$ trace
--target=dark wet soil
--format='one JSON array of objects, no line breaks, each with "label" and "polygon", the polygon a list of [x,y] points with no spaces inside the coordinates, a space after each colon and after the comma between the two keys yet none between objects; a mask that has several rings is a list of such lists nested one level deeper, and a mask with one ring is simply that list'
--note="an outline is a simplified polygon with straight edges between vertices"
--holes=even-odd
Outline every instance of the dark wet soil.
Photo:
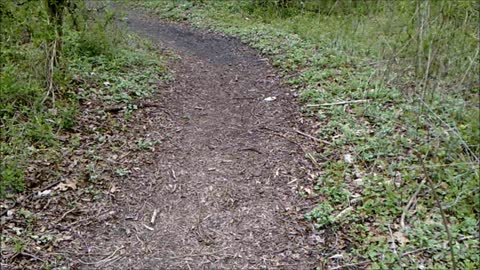
[{"label": "dark wet soil", "polygon": [[[298,189],[311,167],[300,145],[290,138],[293,130],[302,126],[293,94],[281,81],[281,77],[259,53],[242,44],[238,40],[213,33],[196,30],[184,25],[166,23],[132,12],[128,17],[129,27],[134,31],[150,37],[163,48],[173,50],[180,58],[170,63],[175,79],[170,87],[162,88],[158,99],[159,107],[149,111],[150,125],[145,127],[153,140],[158,141],[151,159],[143,161],[141,156],[132,156],[140,161],[110,201],[111,216],[82,229],[77,233],[82,237],[71,245],[84,249],[77,256],[79,269],[312,269],[318,262],[313,246],[315,235],[301,219],[308,201],[298,196]],[[111,254],[101,257],[92,257],[88,254]]]}]

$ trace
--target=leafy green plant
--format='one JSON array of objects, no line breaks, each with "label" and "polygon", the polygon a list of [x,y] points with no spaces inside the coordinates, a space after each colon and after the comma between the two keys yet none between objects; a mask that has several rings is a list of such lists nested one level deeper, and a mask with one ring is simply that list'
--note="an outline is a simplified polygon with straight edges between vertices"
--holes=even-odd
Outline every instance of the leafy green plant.
[{"label": "leafy green plant", "polygon": [[149,140],[151,139],[142,139],[137,141],[137,146],[142,150],[152,150],[155,143],[156,142]]},{"label": "leafy green plant", "polygon": [[305,215],[305,217],[307,220],[315,222],[316,226],[320,227],[321,228],[332,223],[334,219],[332,215],[334,209],[331,204],[327,202],[323,202],[323,203],[318,204],[313,210]]},{"label": "leafy green plant", "polygon": [[127,169],[123,168],[120,168],[116,169],[115,173],[119,176],[124,177],[122,176],[126,176],[131,172]]},{"label": "leafy green plant", "polygon": [[20,165],[15,161],[9,161],[11,162],[4,161],[0,166],[0,177],[2,181],[0,181],[0,196],[5,196],[6,193],[22,191],[24,190],[24,176],[23,171]]}]

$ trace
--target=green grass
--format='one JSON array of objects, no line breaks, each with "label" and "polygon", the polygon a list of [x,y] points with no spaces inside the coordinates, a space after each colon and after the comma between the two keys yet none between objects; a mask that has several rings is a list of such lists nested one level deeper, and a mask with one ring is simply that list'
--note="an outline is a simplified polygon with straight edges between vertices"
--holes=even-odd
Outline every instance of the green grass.
[{"label": "green grass", "polygon": [[[85,108],[102,110],[107,107],[121,104],[127,106],[126,118],[137,108],[133,103],[137,100],[147,97],[156,91],[158,82],[168,78],[163,59],[152,44],[134,35],[121,31],[112,21],[114,14],[108,11],[104,16],[93,16],[89,14],[80,17],[84,29],[76,30],[70,15],[66,17],[60,63],[54,72],[55,100],[47,96],[45,70],[48,26],[46,22],[46,15],[41,3],[32,2],[18,7],[16,2],[3,2],[2,7],[6,12],[2,14],[2,24],[0,50],[1,73],[0,80],[0,197],[11,196],[15,193],[24,191],[41,184],[55,180],[58,176],[56,165],[62,159],[65,149],[70,149],[71,145],[61,139],[66,133],[75,132],[81,118],[80,110]],[[38,163],[48,164],[51,169],[50,175],[38,177],[34,173]],[[85,10],[78,10],[80,16]],[[24,19],[32,17],[32,22]]]},{"label": "green grass", "polygon": [[[323,152],[312,154],[321,167],[320,176],[312,184],[314,195],[299,189],[300,194],[322,201],[304,217],[314,223],[319,233],[326,236],[327,242],[317,248],[325,255],[323,265],[337,265],[367,261],[369,269],[450,269],[452,264],[449,241],[434,194],[438,197],[447,219],[458,269],[476,269],[480,266],[478,220],[480,209],[478,158],[480,151],[480,135],[478,97],[478,55],[474,55],[478,45],[474,35],[478,29],[476,23],[455,28],[453,24],[432,31],[431,35],[437,32],[442,41],[425,38],[438,46],[439,57],[429,64],[422,57],[420,70],[415,70],[416,47],[406,42],[413,30],[401,28],[408,18],[403,14],[384,12],[368,15],[343,14],[320,15],[309,13],[288,15],[278,14],[274,10],[250,8],[249,2],[207,1],[203,4],[187,1],[153,1],[136,3],[163,18],[187,20],[195,26],[211,28],[237,37],[271,57],[273,63],[287,74],[298,74],[288,79],[291,86],[297,88],[302,102],[317,107],[304,107],[304,114],[318,122],[320,128],[314,136],[333,143],[323,146]],[[368,100],[368,102],[339,105],[321,105],[327,103],[352,100]],[[448,74],[441,74],[446,60],[450,58]],[[333,259],[330,254],[342,254],[342,259]],[[478,19],[478,12],[469,15]],[[399,59],[390,61],[396,53]],[[421,53],[430,51],[428,45]],[[432,22],[432,29],[440,26]],[[414,202],[407,208],[408,201]]]}]

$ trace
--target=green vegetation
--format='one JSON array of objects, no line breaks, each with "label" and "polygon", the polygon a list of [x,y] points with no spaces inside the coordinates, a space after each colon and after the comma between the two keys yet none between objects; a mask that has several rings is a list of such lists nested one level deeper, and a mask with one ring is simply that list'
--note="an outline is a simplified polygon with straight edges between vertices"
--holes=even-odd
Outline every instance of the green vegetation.
[{"label": "green vegetation", "polygon": [[479,93],[479,3],[475,1],[353,1],[344,0],[302,1],[293,0],[271,1],[258,0],[240,1],[140,1],[134,4],[146,8],[164,18],[187,20],[196,26],[212,28],[235,36],[271,57],[273,63],[288,75],[289,83],[299,91],[305,114],[319,122],[315,136],[332,143],[313,156],[320,167],[321,174],[312,185],[315,191],[311,196],[322,202],[304,217],[313,222],[327,242],[317,247],[324,256],[323,265],[356,264],[373,269],[478,269],[480,265],[478,222],[480,208],[478,158],[480,154]]},{"label": "green vegetation", "polygon": [[[75,142],[68,142],[63,139],[67,133],[75,133],[88,109],[102,112],[102,119],[106,119],[106,113],[102,111],[109,106],[126,105],[127,109],[125,115],[136,109],[133,101],[151,94],[156,88],[157,82],[164,78],[165,70],[161,58],[150,44],[143,40],[119,30],[113,13],[100,6],[101,2],[87,9],[81,1],[47,0],[43,1],[0,1],[1,36],[0,47],[0,173],[0,196],[4,196],[57,179],[59,175],[56,165]],[[49,166],[49,174],[40,176],[34,173],[38,166]]]}]

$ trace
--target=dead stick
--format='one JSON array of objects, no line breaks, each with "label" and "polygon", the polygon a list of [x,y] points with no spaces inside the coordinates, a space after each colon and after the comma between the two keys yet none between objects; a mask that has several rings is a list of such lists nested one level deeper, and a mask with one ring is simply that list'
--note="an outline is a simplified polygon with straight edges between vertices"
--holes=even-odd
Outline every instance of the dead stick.
[{"label": "dead stick", "polygon": [[155,208],[151,218],[150,222],[153,226],[154,224],[156,219],[157,213],[158,215],[158,210],[156,209]]},{"label": "dead stick", "polygon": [[96,265],[101,263],[108,262],[108,260],[112,259],[118,251],[124,248],[124,246],[122,246],[118,248],[111,254],[106,258],[103,259],[95,262],[86,262],[79,259],[79,263],[80,262],[85,265]]},{"label": "dead stick", "polygon": [[404,208],[402,213],[400,221],[400,225],[402,229],[405,229],[405,221],[406,213],[407,215],[409,209],[412,205],[414,201],[418,195],[426,180],[427,179],[423,179],[419,185],[417,189]]},{"label": "dead stick", "polygon": [[327,141],[317,138],[313,136],[300,131],[296,129],[294,129],[295,132],[306,137],[311,139],[317,142],[319,142],[329,145],[331,145],[331,143]]},{"label": "dead stick", "polygon": [[60,218],[59,218],[53,223],[58,223],[64,219],[67,215],[77,209],[76,208],[75,206],[73,209],[69,210],[63,214]]},{"label": "dead stick", "polygon": [[344,101],[331,103],[315,104],[311,104],[305,105],[308,107],[314,107],[329,106],[342,105],[354,103],[363,103],[371,101],[366,99],[365,99],[363,100],[358,100]]}]

